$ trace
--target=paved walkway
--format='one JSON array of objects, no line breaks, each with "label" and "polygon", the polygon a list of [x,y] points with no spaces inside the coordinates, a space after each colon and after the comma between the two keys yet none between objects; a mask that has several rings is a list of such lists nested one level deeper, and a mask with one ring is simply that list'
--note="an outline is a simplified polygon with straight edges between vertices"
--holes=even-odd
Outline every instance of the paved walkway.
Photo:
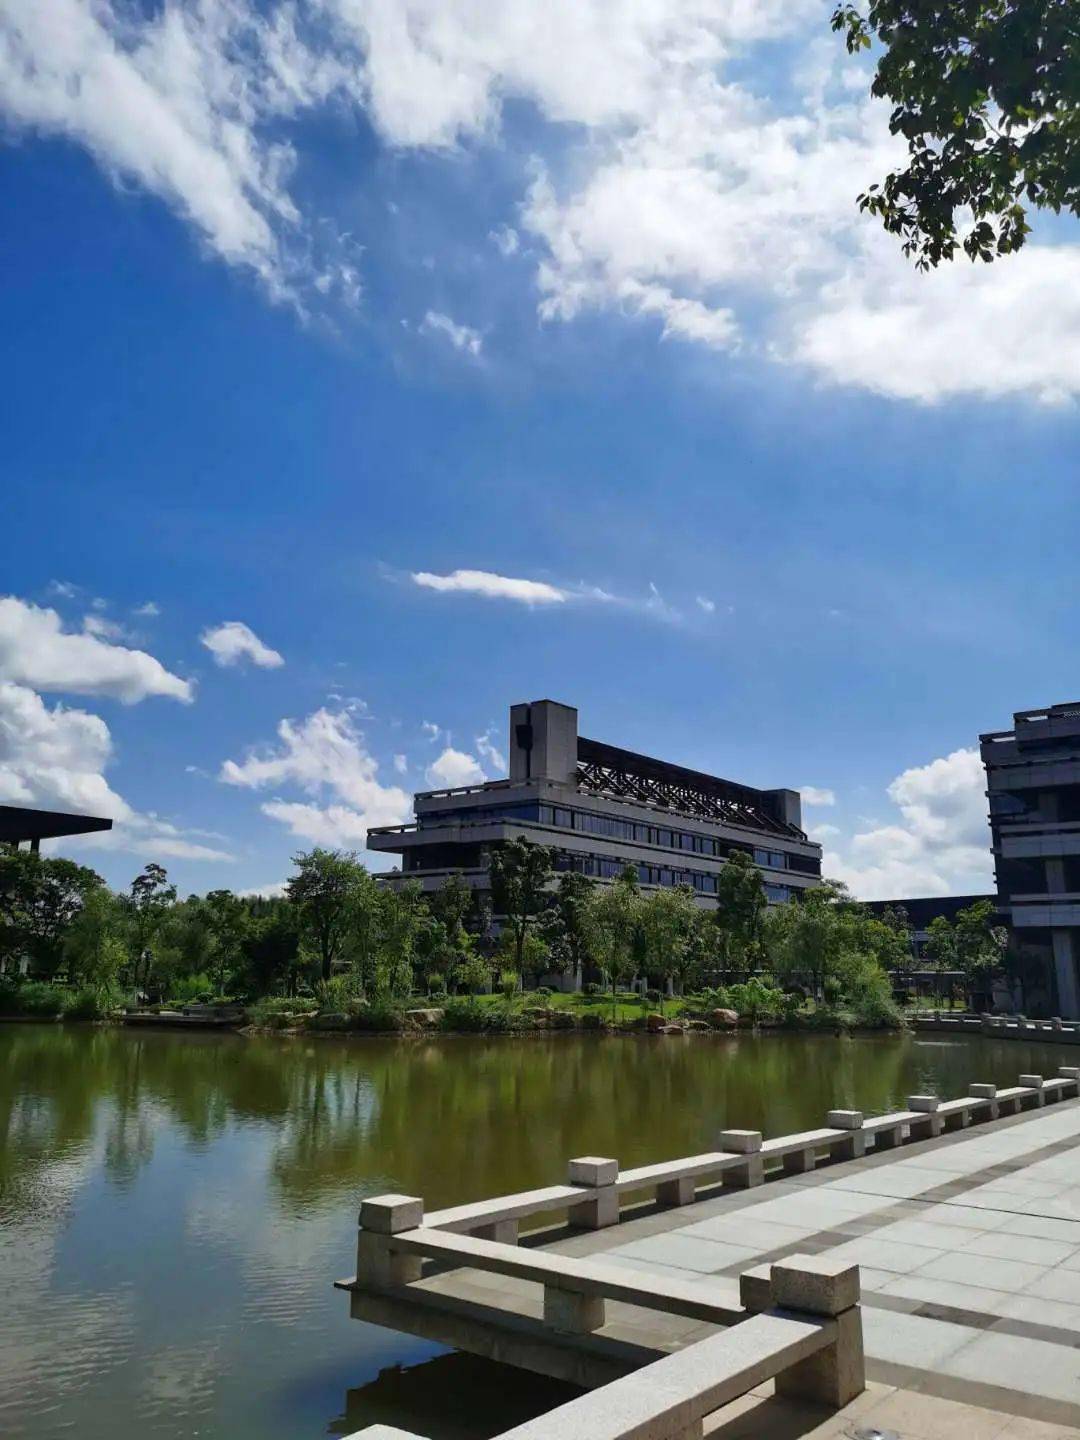
[{"label": "paved walkway", "polygon": [[[603,1254],[606,1262],[691,1276],[713,1275],[734,1290],[741,1270],[797,1251],[846,1255],[862,1267],[865,1340],[870,1378],[909,1392],[987,1408],[1002,1422],[998,1430],[962,1427],[964,1436],[1042,1437],[1056,1432],[1008,1427],[1011,1419],[1080,1428],[1080,1102],[1066,1102],[1041,1111],[735,1194],[724,1194],[677,1211],[658,1212],[609,1230],[574,1236],[555,1247],[570,1254]],[[938,1433],[889,1420],[883,1415],[874,1426],[935,1440]],[[690,1326],[675,1344],[697,1338]]]}]

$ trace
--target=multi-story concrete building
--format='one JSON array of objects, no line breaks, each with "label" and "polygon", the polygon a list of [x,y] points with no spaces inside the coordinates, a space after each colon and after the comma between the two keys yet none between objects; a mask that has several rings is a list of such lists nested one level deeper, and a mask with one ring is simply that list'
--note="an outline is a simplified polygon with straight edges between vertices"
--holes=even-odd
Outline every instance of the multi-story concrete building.
[{"label": "multi-story concrete building", "polygon": [[999,909],[1012,928],[1016,943],[1044,952],[1053,1012],[1067,1018],[1080,1018],[1080,975],[1078,969],[1080,926],[1080,706],[1080,702],[1015,713],[1013,730],[981,735],[981,752],[986,771]]},{"label": "multi-story concrete building", "polygon": [[761,870],[769,901],[784,902],[797,891],[820,883],[821,848],[802,831],[800,794],[790,789],[759,790],[578,736],[576,708],[547,700],[511,707],[509,733],[509,778],[457,789],[417,793],[414,801],[415,823],[369,830],[368,848],[402,855],[402,867],[392,880],[414,880],[433,890],[455,871],[481,892],[489,889],[488,859],[493,848],[517,836],[555,848],[557,868],[575,870],[602,881],[613,879],[632,865],[643,888],[691,884],[702,906],[714,905],[718,878],[728,856],[739,849],[752,857]]}]

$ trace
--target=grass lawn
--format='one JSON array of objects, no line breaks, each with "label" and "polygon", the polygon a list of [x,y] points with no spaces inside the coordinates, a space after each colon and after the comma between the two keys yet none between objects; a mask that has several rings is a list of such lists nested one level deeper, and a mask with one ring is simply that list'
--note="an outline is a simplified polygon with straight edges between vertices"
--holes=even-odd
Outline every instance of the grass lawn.
[{"label": "grass lawn", "polygon": [[[523,1007],[547,1006],[554,1009],[567,1010],[579,1017],[594,1013],[610,1019],[612,1015],[612,1000],[609,992],[605,995],[587,996],[579,992],[569,993],[554,993],[549,996],[542,996],[531,991],[517,996],[515,1003]],[[616,992],[615,1018],[622,1021],[638,1017],[645,1013],[660,1013],[661,1005],[648,1002],[643,1006],[639,996],[632,992]],[[676,998],[665,999],[662,1009],[665,1018],[674,1019],[680,1015],[685,1005],[684,999]],[[503,1004],[501,993],[477,996],[480,1005]]]}]

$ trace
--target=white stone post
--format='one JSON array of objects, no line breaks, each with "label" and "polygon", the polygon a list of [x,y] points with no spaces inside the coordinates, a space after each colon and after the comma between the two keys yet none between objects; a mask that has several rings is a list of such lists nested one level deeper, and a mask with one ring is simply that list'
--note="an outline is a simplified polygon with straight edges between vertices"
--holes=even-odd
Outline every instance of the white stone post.
[{"label": "white stone post", "polygon": [[851,1132],[850,1136],[831,1146],[834,1158],[845,1160],[859,1158],[865,1155],[866,1147],[866,1137],[864,1131],[864,1113],[856,1110],[830,1110],[827,1116],[827,1124],[829,1128],[840,1129]]},{"label": "white stone post", "polygon": [[362,1200],[360,1213],[357,1258],[357,1282],[375,1290],[406,1285],[421,1278],[423,1257],[397,1253],[390,1248],[390,1236],[420,1227],[423,1222],[423,1199],[416,1197],[389,1194]]},{"label": "white stone post", "polygon": [[1036,1108],[1044,1106],[1046,1098],[1044,1087],[1044,1078],[1040,1075],[1020,1075],[1018,1084],[1022,1087],[1033,1089],[1036,1093],[1034,1099]]},{"label": "white stone post", "polygon": [[678,1207],[693,1203],[695,1198],[695,1176],[682,1176],[657,1183],[655,1192],[658,1205],[666,1207]]},{"label": "white stone post", "polygon": [[1074,1066],[1060,1066],[1058,1070],[1058,1075],[1063,1078],[1071,1082],[1072,1093],[1074,1097],[1080,1093],[1080,1067]]},{"label": "white stone post", "polygon": [[901,1146],[903,1135],[903,1127],[901,1122],[874,1130],[874,1151],[890,1150]]},{"label": "white stone post", "polygon": [[865,1389],[865,1375],[858,1266],[825,1254],[816,1256],[796,1255],[775,1263],[771,1269],[772,1302],[779,1308],[834,1319],[837,1327],[835,1342],[776,1375],[776,1395],[791,1399],[806,1400],[841,1409]]},{"label": "white stone post", "polygon": [[739,1279],[740,1302],[747,1313],[759,1313],[770,1309],[773,1303],[771,1273],[771,1264],[765,1263],[742,1272]]},{"label": "white stone post", "polygon": [[926,1118],[911,1122],[911,1130],[913,1138],[921,1138],[940,1135],[944,1128],[944,1119],[938,1112],[940,1108],[940,1098],[932,1095],[912,1095],[907,1098],[907,1107],[909,1111],[916,1112]]},{"label": "white stone post", "polygon": [[999,1116],[999,1105],[997,1099],[997,1086],[992,1084],[974,1083],[969,1086],[969,1094],[974,1098],[987,1099],[989,1104],[981,1108],[989,1120],[996,1120]]},{"label": "white stone post", "polygon": [[588,1200],[572,1207],[569,1214],[570,1224],[592,1229],[606,1228],[619,1222],[619,1202],[616,1184],[620,1164],[615,1158],[587,1156],[570,1159],[568,1171],[568,1184],[590,1188],[594,1193]]},{"label": "white stone post", "polygon": [[553,1282],[543,1285],[543,1313],[545,1323],[554,1329],[565,1333],[578,1334],[589,1333],[603,1327],[606,1321],[606,1308],[603,1295],[588,1295],[562,1288]]},{"label": "white stone post", "polygon": [[725,1168],[722,1172],[722,1184],[729,1188],[748,1188],[762,1184],[764,1180],[764,1164],[760,1153],[763,1141],[762,1132],[746,1130],[727,1130],[720,1133],[718,1144],[720,1151],[739,1154],[747,1157],[744,1163]]},{"label": "white stone post", "polygon": [[518,1242],[519,1222],[515,1219],[504,1219],[480,1226],[473,1233],[476,1238],[488,1240],[507,1245],[516,1246]]},{"label": "white stone post", "polygon": [[815,1150],[812,1145],[807,1145],[798,1149],[786,1152],[781,1158],[782,1167],[785,1174],[801,1174],[813,1171],[816,1161]]}]

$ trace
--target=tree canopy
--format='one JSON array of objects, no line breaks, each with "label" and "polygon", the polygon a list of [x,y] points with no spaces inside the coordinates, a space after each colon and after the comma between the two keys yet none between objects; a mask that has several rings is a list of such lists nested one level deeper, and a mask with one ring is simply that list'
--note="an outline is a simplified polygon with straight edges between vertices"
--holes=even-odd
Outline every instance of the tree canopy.
[{"label": "tree canopy", "polygon": [[871,0],[868,5],[840,4],[832,16],[833,29],[844,33],[849,52],[882,46],[870,92],[894,102],[889,128],[907,142],[908,164],[868,188],[857,203],[903,241],[904,252],[924,270],[954,257],[959,247],[972,259],[990,261],[1020,248],[1029,232],[1027,206],[1080,213],[1080,7],[1072,0]]}]

